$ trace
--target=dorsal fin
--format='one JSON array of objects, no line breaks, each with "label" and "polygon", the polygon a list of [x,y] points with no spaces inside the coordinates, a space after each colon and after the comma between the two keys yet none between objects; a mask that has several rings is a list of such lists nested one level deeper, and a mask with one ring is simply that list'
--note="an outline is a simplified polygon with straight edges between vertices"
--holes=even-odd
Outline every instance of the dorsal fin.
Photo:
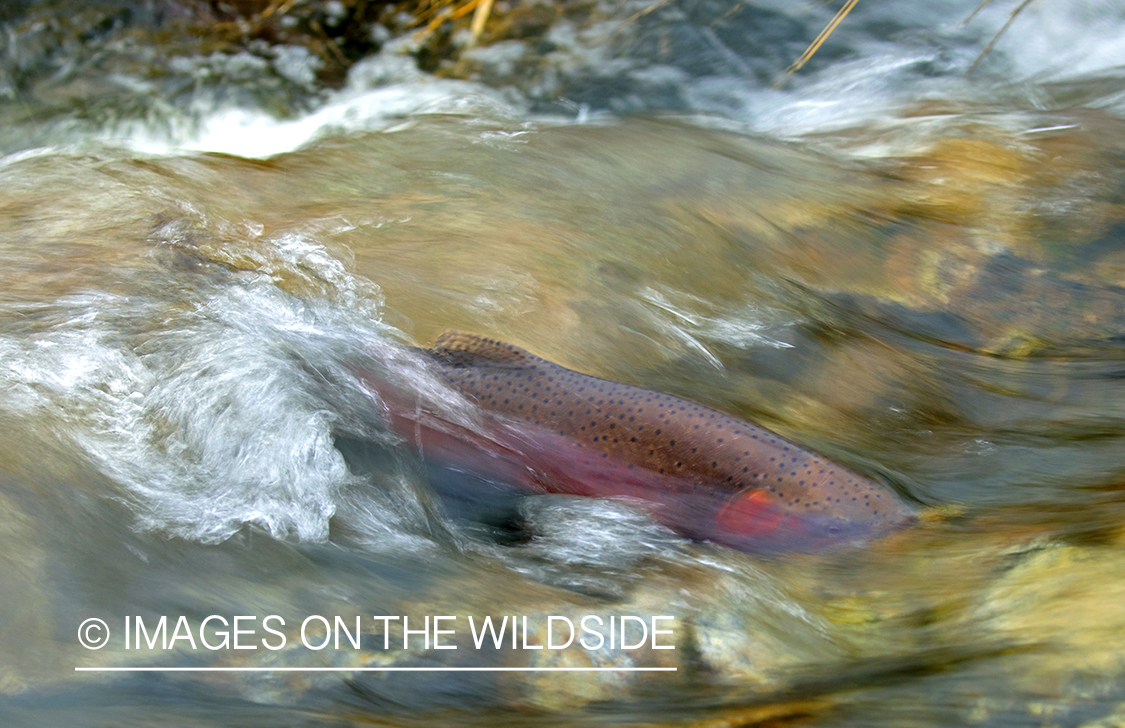
[{"label": "dorsal fin", "polygon": [[523,349],[504,342],[458,331],[447,331],[441,335],[429,350],[430,354],[444,362],[456,366],[487,366],[513,368],[526,368],[542,360]]}]

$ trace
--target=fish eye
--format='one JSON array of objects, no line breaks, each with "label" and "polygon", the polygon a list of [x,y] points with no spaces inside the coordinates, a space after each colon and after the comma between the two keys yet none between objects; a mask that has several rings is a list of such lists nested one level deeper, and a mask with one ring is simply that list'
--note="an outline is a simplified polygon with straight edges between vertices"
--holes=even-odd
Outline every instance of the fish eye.
[{"label": "fish eye", "polygon": [[835,517],[826,517],[828,518],[818,519],[817,525],[817,529],[822,536],[834,538],[843,537],[853,533],[856,529],[856,524],[846,519]]}]

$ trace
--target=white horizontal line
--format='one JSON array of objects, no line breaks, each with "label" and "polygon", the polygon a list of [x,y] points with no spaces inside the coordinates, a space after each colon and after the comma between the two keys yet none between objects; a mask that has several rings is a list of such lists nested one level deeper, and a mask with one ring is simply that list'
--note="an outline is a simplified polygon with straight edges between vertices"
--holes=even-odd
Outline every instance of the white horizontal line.
[{"label": "white horizontal line", "polygon": [[84,672],[411,672],[596,672],[643,672],[678,671],[678,667],[74,667],[75,671]]},{"label": "white horizontal line", "polygon": [[1054,131],[1073,129],[1078,127],[1078,124],[1062,124],[1062,125],[1034,128],[1026,130],[1024,133],[1028,134],[1035,133]]}]

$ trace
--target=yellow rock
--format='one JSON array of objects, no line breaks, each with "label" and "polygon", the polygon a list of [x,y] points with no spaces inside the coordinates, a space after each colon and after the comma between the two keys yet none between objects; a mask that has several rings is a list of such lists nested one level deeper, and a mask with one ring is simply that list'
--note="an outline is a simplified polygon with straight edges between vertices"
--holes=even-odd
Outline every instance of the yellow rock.
[{"label": "yellow rock", "polygon": [[1119,547],[1049,546],[1028,555],[989,590],[975,616],[987,627],[1015,643],[1041,646],[1026,661],[1026,673],[1012,677],[1030,684],[1065,682],[1080,674],[1100,674],[1108,679],[1120,674],[1125,667],[1125,652],[1120,648],[1125,642],[1125,570],[1121,569],[1125,552]]}]

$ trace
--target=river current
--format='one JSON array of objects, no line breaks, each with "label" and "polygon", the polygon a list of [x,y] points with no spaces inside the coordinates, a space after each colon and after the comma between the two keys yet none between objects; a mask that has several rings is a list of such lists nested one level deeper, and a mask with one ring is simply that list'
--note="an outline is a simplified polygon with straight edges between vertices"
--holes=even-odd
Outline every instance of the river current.
[{"label": "river current", "polygon": [[[815,36],[836,8],[753,3],[775,26],[702,25],[697,6],[670,4],[623,25],[643,4],[587,28],[556,23],[547,60],[572,75],[572,97],[543,101],[506,62],[513,45],[471,51],[478,70],[461,79],[419,71],[403,40],[354,65],[341,89],[312,89],[313,59],[296,49],[261,59],[186,55],[170,65],[196,84],[185,92],[121,71],[93,85],[98,66],[72,47],[76,76],[21,85],[13,69],[44,28],[9,20],[0,187],[0,721],[5,725],[512,725],[1111,726],[1125,721],[1125,75],[1125,9],[1116,2],[1036,0],[970,75],[965,72],[1015,6],[991,6],[962,26],[976,2],[858,4],[818,63],[775,86],[790,58],[735,44],[731,26],[769,46],[777,22]],[[447,421],[473,428],[480,412],[438,379],[418,351],[451,329],[507,340],[568,368],[681,396],[756,422],[889,486],[920,512],[918,523],[879,541],[811,554],[746,554],[673,534],[634,502],[515,492],[501,481],[432,464],[388,428],[382,401],[357,372],[372,372]],[[283,67],[300,101],[261,102]],[[486,615],[509,629],[501,646],[474,640]],[[578,642],[584,617],[597,617],[602,643]],[[551,650],[566,617],[577,631],[570,647]],[[672,52],[644,51],[664,30]],[[128,45],[112,58],[149,58]],[[615,668],[599,673],[538,668]]]}]

